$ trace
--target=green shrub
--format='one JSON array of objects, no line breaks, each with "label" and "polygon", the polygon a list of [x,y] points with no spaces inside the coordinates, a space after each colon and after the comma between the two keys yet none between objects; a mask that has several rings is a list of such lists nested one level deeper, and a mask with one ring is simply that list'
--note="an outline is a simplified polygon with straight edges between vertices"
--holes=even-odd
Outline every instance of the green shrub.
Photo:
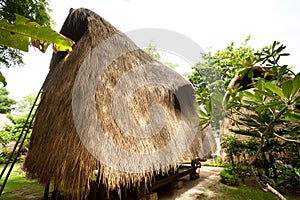
[{"label": "green shrub", "polygon": [[210,162],[206,161],[208,162],[201,162],[201,166],[205,166],[218,167],[224,167],[228,166],[228,164],[224,162],[225,163],[221,162]]},{"label": "green shrub", "polygon": [[232,167],[228,167],[224,169],[220,172],[221,182],[231,186],[238,185],[239,185],[240,181],[240,179],[238,175],[233,169]]},{"label": "green shrub", "polygon": [[7,163],[9,156],[9,154],[5,152],[0,152],[0,164],[3,164]]},{"label": "green shrub", "polygon": [[[4,126],[4,130],[0,130],[0,144],[1,142],[4,146],[5,145],[12,141],[17,141],[19,136],[21,132],[24,127],[25,123],[27,120],[28,115],[27,114],[25,115],[14,117],[11,115],[7,115],[7,117],[11,120],[12,124],[13,125],[6,125]],[[25,146],[28,145],[31,133],[31,129],[33,129],[27,125],[25,129],[26,131],[28,128],[29,132],[30,133],[28,133],[24,144]],[[29,122],[31,119],[30,117]]]},{"label": "green shrub", "polygon": [[[17,141],[21,133],[28,116],[26,113],[25,115],[14,117],[11,115],[7,115],[7,117],[11,120],[12,124],[10,125],[5,125],[3,130],[0,130],[0,143],[1,143],[3,147],[1,151],[0,152],[0,164],[2,164],[7,163],[10,153],[7,149],[7,145],[11,142]],[[24,141],[23,147],[24,147],[28,146],[30,138],[32,127],[28,127],[29,125],[24,129],[29,131]],[[31,120],[31,119],[32,118],[28,119]]]}]

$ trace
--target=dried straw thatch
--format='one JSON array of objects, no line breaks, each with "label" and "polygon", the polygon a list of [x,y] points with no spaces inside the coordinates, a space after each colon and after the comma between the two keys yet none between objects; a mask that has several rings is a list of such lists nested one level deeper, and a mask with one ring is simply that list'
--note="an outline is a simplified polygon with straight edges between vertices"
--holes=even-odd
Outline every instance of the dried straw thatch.
[{"label": "dried straw thatch", "polygon": [[72,198],[82,198],[89,192],[93,171],[98,169],[101,183],[109,190],[117,189],[121,187],[133,187],[142,183],[148,184],[154,172],[160,170],[166,173],[170,167],[175,167],[177,162],[184,157],[191,158],[199,155],[204,156],[215,148],[215,142],[211,133],[203,131],[196,127],[197,117],[195,110],[193,91],[191,84],[169,68],[154,60],[141,50],[127,37],[98,15],[86,9],[71,10],[60,32],[73,40],[77,43],[71,53],[58,53],[53,55],[48,76],[37,112],[30,143],[30,149],[25,164],[29,174],[33,177],[38,178],[41,183],[54,182],[56,188],[70,194]]}]

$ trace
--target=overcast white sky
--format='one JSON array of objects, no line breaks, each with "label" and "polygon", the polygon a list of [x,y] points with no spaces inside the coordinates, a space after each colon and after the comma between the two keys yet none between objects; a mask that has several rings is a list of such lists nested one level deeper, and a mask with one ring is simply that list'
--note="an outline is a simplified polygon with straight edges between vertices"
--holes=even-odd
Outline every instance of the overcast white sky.
[{"label": "overcast white sky", "polygon": [[[294,0],[254,0],[250,1],[234,0],[189,0],[185,1],[181,0],[62,0],[52,0],[49,5],[53,11],[51,15],[56,24],[55,30],[59,31],[71,7],[74,8],[84,7],[92,10],[97,13],[123,32],[145,28],[161,28],[170,30],[184,35],[194,41],[204,49],[211,47],[213,51],[222,49],[233,41],[237,44],[241,44],[248,35],[251,35],[250,45],[257,49],[261,49],[263,46],[271,44],[274,40],[278,40],[287,46],[286,51],[292,55],[282,61],[286,64],[294,66],[295,71],[300,71],[300,36],[300,1]],[[17,100],[28,94],[39,90],[48,71],[49,62],[51,57],[51,47],[45,55],[34,49],[25,54],[24,60],[26,64],[22,67],[18,67],[2,70],[7,79],[8,84],[7,87],[11,97]]]}]

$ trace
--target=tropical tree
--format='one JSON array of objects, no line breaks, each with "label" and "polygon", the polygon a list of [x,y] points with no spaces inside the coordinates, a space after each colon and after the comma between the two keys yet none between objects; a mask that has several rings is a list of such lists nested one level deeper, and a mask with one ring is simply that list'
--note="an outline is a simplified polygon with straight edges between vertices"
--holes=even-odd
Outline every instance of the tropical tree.
[{"label": "tropical tree", "polygon": [[[33,117],[33,115],[29,116],[29,113],[35,101],[37,94],[37,92],[24,96],[22,100],[18,101],[14,109],[14,115],[7,113],[6,117],[10,120],[11,124],[5,124],[0,131],[0,145],[5,146],[11,142],[16,142],[19,138],[22,131],[26,130],[27,134],[23,144],[25,147],[28,146],[29,141],[32,130],[32,124],[28,123],[28,122],[32,121]],[[1,163],[5,163],[7,162],[10,155],[10,153],[6,151],[2,151],[1,153],[0,151],[0,165]],[[32,109],[37,109],[37,106]],[[4,89],[5,91],[5,88],[1,88]]]},{"label": "tropical tree", "polygon": [[161,52],[160,53],[156,46],[154,42],[151,41],[148,45],[148,46],[144,48],[144,51],[153,58],[161,62],[165,65],[173,69],[177,68],[178,66],[178,64],[173,63],[165,59],[165,55]]},{"label": "tropical tree", "polygon": [[7,114],[5,113],[9,113],[12,109],[12,107],[15,103],[16,102],[12,99],[8,97],[9,93],[6,88],[2,87],[0,87],[0,113]]},{"label": "tropical tree", "polygon": [[[239,75],[241,80],[246,79],[252,80],[246,87],[242,87],[241,83],[231,85],[224,98],[226,107],[226,117],[231,120],[232,127],[229,131],[235,135],[230,135],[225,138],[221,145],[230,158],[233,167],[242,177],[246,174],[254,176],[257,180],[262,189],[271,191],[282,199],[286,199],[276,190],[289,189],[296,190],[300,188],[300,125],[299,121],[300,117],[300,73],[296,75],[291,71],[287,65],[279,65],[280,57],[290,55],[283,52],[286,47],[275,41],[272,45],[264,47],[260,52],[255,53],[255,61],[259,66],[250,66],[241,71]],[[256,76],[257,69],[261,69],[262,75]],[[252,90],[245,90],[248,86]]]},{"label": "tropical tree", "polygon": [[37,92],[33,92],[35,93],[32,93],[23,97],[20,101],[19,100],[16,104],[15,112],[22,115],[28,114],[30,112],[31,108],[32,107],[34,103],[38,93]]},{"label": "tropical tree", "polygon": [[227,87],[230,81],[234,76],[242,71],[246,68],[250,66],[254,65],[255,60],[254,49],[248,45],[248,41],[250,40],[250,36],[245,39],[245,40],[239,47],[235,47],[234,41],[224,49],[218,51],[214,53],[210,52],[202,55],[204,62],[197,63],[196,65],[192,67],[193,71],[188,77],[188,78],[195,87],[195,95],[199,105],[203,105],[201,106],[205,109],[200,111],[199,112],[201,119],[199,123],[201,125],[211,123],[213,128],[218,132],[220,125],[220,121],[222,121],[224,117],[223,98]]}]

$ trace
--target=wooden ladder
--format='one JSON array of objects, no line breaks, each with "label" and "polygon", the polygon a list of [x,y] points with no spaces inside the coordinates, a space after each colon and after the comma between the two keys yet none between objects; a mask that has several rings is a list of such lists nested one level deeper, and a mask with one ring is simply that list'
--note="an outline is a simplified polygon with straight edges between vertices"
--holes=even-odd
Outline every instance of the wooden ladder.
[{"label": "wooden ladder", "polygon": [[19,136],[6,164],[5,165],[0,175],[0,198],[10,175],[14,166],[17,161],[18,156],[20,155],[21,149],[33,123],[36,113],[36,109],[33,109],[38,106],[37,103],[38,98],[40,97],[41,93],[43,87],[41,87],[32,106],[25,123],[23,127]]}]

